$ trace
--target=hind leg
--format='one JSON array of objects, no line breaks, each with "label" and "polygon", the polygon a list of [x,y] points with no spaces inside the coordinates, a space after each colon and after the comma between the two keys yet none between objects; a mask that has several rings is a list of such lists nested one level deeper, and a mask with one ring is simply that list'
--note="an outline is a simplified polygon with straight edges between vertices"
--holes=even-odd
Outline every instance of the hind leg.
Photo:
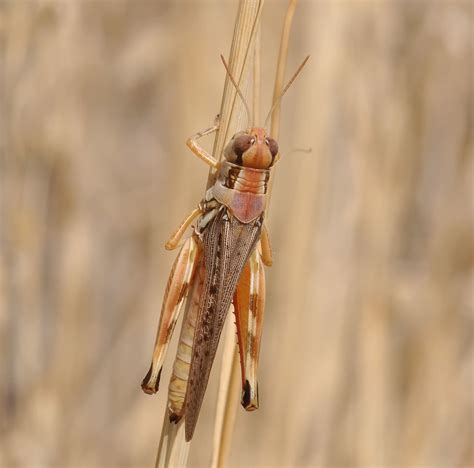
[{"label": "hind leg", "polygon": [[189,291],[196,265],[200,255],[200,249],[198,242],[193,235],[184,244],[172,268],[168,282],[163,302],[159,325],[158,327],[152,361],[150,368],[141,385],[144,392],[150,394],[158,392],[161,370],[166,352],[177,320],[179,316],[180,311]]},{"label": "hind leg", "polygon": [[235,311],[242,377],[242,405],[246,410],[251,411],[258,408],[258,396],[257,373],[265,302],[265,278],[262,261],[256,248],[248,261],[240,278],[234,297],[234,311]]}]

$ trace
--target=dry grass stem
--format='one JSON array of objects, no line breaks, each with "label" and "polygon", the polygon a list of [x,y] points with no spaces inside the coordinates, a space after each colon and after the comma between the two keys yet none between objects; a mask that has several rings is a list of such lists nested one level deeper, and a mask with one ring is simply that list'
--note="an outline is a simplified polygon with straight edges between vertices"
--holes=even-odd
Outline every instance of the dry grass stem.
[{"label": "dry grass stem", "polygon": [[[223,338],[223,352],[216,409],[211,467],[224,467],[230,446],[240,391],[239,378],[239,360],[237,355],[235,327],[233,323],[233,314],[229,313]],[[229,60],[229,67],[247,102],[254,102],[253,113],[256,113],[255,102],[250,99],[253,88],[250,84],[252,76],[251,71],[254,67],[255,51],[258,35],[260,18],[264,1],[250,1],[241,1],[234,29],[234,35]],[[214,156],[221,158],[223,145],[227,143],[229,136],[246,126],[244,107],[243,103],[235,99],[235,91],[231,85],[227,75],[221,107],[221,126],[214,145]]]},{"label": "dry grass stem", "polygon": [[254,53],[253,76],[253,104],[252,108],[253,112],[253,121],[254,125],[260,125],[260,106],[261,68],[261,29],[259,26],[256,32]]},{"label": "dry grass stem", "polygon": [[232,313],[230,311],[223,337],[223,357],[219,379],[215,419],[212,454],[210,467],[215,468],[220,468],[226,466],[226,462],[230,448],[241,388],[240,369],[240,364],[238,352],[236,345],[236,333]]},{"label": "dry grass stem", "polygon": [[[227,61],[232,74],[247,100],[249,96],[250,74],[255,44],[255,32],[257,31],[264,0],[240,0],[239,6],[230,53]],[[225,145],[236,129],[244,128],[247,123],[244,108],[230,79],[226,76],[220,112],[221,124],[214,143],[213,154],[220,159]]]},{"label": "dry grass stem", "polygon": [[[272,101],[275,101],[280,95],[283,89],[288,52],[289,43],[294,14],[297,6],[298,0],[290,0],[288,5],[281,37],[274,88]],[[273,138],[278,139],[279,135],[281,106],[281,102],[273,112],[271,119],[271,127],[270,132]]]},{"label": "dry grass stem", "polygon": [[[226,347],[228,351],[224,355],[224,360],[219,387],[219,397],[216,416],[216,425],[212,467],[220,467],[225,466],[234,426],[235,414],[240,389],[236,384],[239,374],[238,369],[239,361],[236,355],[235,343],[235,330],[229,326],[226,335],[226,340],[232,340],[232,344],[227,343]],[[283,92],[283,85],[284,73],[288,52],[288,46],[293,16],[296,8],[297,1],[290,0],[285,17],[278,61],[273,100]],[[261,70],[260,57],[260,28],[256,25],[254,46],[253,81],[252,94],[253,100],[253,122],[258,126],[260,115],[260,74]],[[272,129],[275,124],[278,135],[279,110],[280,105],[275,108],[274,114],[277,114],[277,120],[272,120]]]},{"label": "dry grass stem", "polygon": [[189,452],[190,444],[185,441],[185,435],[184,420],[179,421],[178,424],[170,423],[168,413],[169,412],[165,411],[160,439],[155,466],[155,468],[182,467],[186,467]]},{"label": "dry grass stem", "polygon": [[[242,92],[246,102],[250,102],[250,88],[249,83],[251,76],[250,72],[254,57],[255,37],[264,0],[241,0],[236,17],[231,48],[227,64],[229,70]],[[217,400],[212,459],[216,466],[221,466],[221,462],[227,452],[232,432],[235,409],[235,389],[236,359],[235,332],[227,332],[223,336],[225,343]],[[219,127],[215,137],[213,154],[219,161],[222,157],[222,149],[228,137],[243,127],[248,115],[245,104],[239,96],[231,78],[226,74],[223,94],[221,103]],[[182,420],[178,425],[178,430],[165,417],[157,459],[157,467],[170,467],[185,466],[190,444],[185,442]],[[212,184],[213,174],[211,169],[209,176],[208,185]]]}]

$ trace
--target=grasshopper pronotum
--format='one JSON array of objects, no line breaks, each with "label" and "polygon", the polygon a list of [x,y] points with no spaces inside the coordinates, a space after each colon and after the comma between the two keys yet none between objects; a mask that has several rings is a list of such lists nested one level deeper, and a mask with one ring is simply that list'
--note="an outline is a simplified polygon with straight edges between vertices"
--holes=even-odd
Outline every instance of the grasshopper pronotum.
[{"label": "grasshopper pronotum", "polygon": [[[171,271],[164,298],[151,366],[142,383],[142,389],[149,394],[157,392],[164,357],[180,311],[186,303],[186,311],[169,388],[168,403],[170,420],[177,422],[184,416],[186,441],[192,438],[227,312],[232,303],[235,311],[242,378],[242,405],[248,412],[258,408],[257,370],[265,300],[265,278],[263,265],[272,265],[272,254],[264,221],[270,172],[279,155],[277,142],[269,136],[264,128],[253,126],[235,134],[225,148],[223,162],[219,162],[197,144],[197,139],[218,130],[217,120],[214,126],[188,138],[187,145],[196,156],[218,171],[214,185],[207,190],[205,197],[182,223],[166,244],[168,250],[175,249],[186,230],[197,217],[193,233],[184,243]],[[266,120],[268,120],[277,104],[306,63],[307,57],[273,104]],[[229,77],[243,101],[249,117],[250,113],[244,98],[221,55]]]}]

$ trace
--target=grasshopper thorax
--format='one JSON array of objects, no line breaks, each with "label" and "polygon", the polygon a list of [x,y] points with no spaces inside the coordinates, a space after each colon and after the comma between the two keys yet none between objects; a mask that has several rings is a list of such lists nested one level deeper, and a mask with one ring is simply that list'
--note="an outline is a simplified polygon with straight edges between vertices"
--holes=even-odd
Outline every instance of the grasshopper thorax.
[{"label": "grasshopper thorax", "polygon": [[236,133],[229,142],[224,151],[224,155],[227,161],[243,167],[247,167],[257,169],[267,169],[272,166],[278,153],[278,144],[274,139],[267,135],[264,128],[254,127],[244,131]]}]

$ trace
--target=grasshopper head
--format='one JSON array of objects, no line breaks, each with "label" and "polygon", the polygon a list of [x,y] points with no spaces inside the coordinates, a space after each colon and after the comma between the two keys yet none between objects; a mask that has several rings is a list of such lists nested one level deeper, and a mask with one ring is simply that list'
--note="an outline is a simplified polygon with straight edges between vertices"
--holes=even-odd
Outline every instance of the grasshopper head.
[{"label": "grasshopper head", "polygon": [[224,156],[228,161],[241,166],[257,169],[267,169],[272,166],[278,153],[278,144],[274,139],[267,135],[264,128],[254,127],[244,131],[236,133],[226,147],[224,151]]}]

